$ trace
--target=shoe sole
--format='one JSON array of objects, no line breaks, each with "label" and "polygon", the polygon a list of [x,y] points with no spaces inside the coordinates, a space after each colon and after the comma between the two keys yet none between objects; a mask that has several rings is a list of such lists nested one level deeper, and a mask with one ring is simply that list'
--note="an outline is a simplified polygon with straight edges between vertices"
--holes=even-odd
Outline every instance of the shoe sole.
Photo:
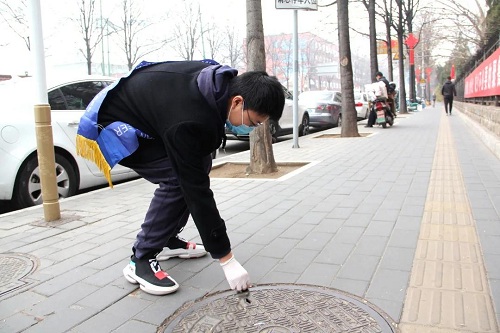
[{"label": "shoe sole", "polygon": [[204,252],[200,253],[192,253],[188,254],[186,253],[182,254],[162,255],[161,254],[157,255],[156,260],[161,261],[165,261],[171,258],[180,257],[178,258],[185,259],[189,259],[202,257],[206,255],[207,253],[208,252]]},{"label": "shoe sole", "polygon": [[156,295],[166,295],[175,292],[179,287],[176,281],[170,277],[171,280],[174,281],[175,285],[171,287],[161,287],[151,288],[147,285],[155,287],[143,279],[139,277],[134,273],[132,268],[128,264],[123,270],[124,278],[129,282],[133,284],[140,284],[140,289],[149,294]]}]

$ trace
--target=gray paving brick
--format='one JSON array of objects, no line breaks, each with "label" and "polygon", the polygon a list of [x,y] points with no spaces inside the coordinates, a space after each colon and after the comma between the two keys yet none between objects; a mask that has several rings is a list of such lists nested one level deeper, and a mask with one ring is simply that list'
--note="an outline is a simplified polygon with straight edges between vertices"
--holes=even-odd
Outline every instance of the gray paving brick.
[{"label": "gray paving brick", "polygon": [[44,317],[69,307],[83,298],[97,290],[97,287],[81,282],[77,282],[39,302],[34,303],[30,306],[25,308],[24,312],[37,317]]},{"label": "gray paving brick", "polygon": [[299,279],[300,275],[299,273],[295,273],[279,272],[271,271],[262,278],[257,281],[258,284],[266,284],[287,283],[294,283]]},{"label": "gray paving brick", "polygon": [[377,256],[361,255],[352,254],[343,265],[338,274],[338,278],[361,280],[370,281],[376,269],[380,259]]},{"label": "gray paving brick", "polygon": [[340,265],[325,264],[312,262],[307,268],[302,271],[300,276],[297,280],[296,283],[306,284],[326,286],[330,285],[334,277],[340,269]]},{"label": "gray paving brick", "polygon": [[265,245],[269,244],[280,235],[283,231],[283,229],[281,228],[265,227],[267,228],[261,228],[255,231],[251,237],[246,240],[247,243],[257,244],[261,245]]},{"label": "gray paving brick", "polygon": [[259,253],[260,256],[266,256],[276,258],[284,258],[295,246],[299,241],[295,239],[283,238],[277,238],[269,244],[264,247]]},{"label": "gray paving brick", "polygon": [[410,230],[408,230],[394,229],[389,241],[389,246],[404,248],[416,248],[416,244],[418,239],[418,234]]},{"label": "gray paving brick", "polygon": [[327,216],[328,218],[343,219],[348,219],[355,209],[351,207],[335,207]]},{"label": "gray paving brick", "polygon": [[355,246],[354,244],[347,244],[329,242],[324,248],[318,255],[313,262],[319,263],[341,265],[344,263],[351,253]]},{"label": "gray paving brick", "polygon": [[122,269],[128,264],[128,260],[123,260],[107,267],[99,270],[94,274],[82,280],[84,282],[98,287],[102,287],[106,286],[117,279],[123,277]]},{"label": "gray paving brick", "polygon": [[406,289],[409,279],[410,273],[406,271],[383,269],[379,269],[375,274],[366,295],[366,299],[380,299],[393,301],[402,303],[406,294]]},{"label": "gray paving brick", "polygon": [[8,298],[7,299],[5,295],[1,300],[0,313],[0,323],[2,323],[2,319],[13,316],[16,312],[22,311],[21,310],[31,306],[33,304],[44,301],[47,298],[30,290],[25,291],[25,292],[13,295]]},{"label": "gray paving brick", "polygon": [[369,299],[370,303],[377,307],[380,314],[386,313],[389,317],[397,323],[400,322],[403,305],[403,303],[401,302],[394,301],[382,299],[378,299],[372,298],[373,299]]},{"label": "gray paving brick", "polygon": [[46,275],[53,276],[59,275],[72,270],[75,266],[75,263],[82,265],[96,259],[96,257],[92,255],[85,253],[81,253],[67,260],[61,261],[63,262],[56,263],[51,266],[34,273],[33,276],[40,274]]},{"label": "gray paving brick", "polygon": [[334,219],[326,218],[322,220],[321,220],[319,224],[314,228],[314,232],[321,232],[334,234],[335,233],[339,230],[345,221],[344,219]]},{"label": "gray paving brick", "polygon": [[488,275],[490,279],[499,280],[500,280],[500,255],[494,254],[490,254],[486,253],[484,254],[485,266],[486,266]]},{"label": "gray paving brick", "polygon": [[369,281],[356,280],[352,279],[335,278],[331,284],[330,282],[330,287],[334,288],[339,290],[362,298],[369,286]]},{"label": "gray paving brick", "polygon": [[[48,332],[55,333],[65,333],[75,326],[89,318],[93,317],[96,313],[94,309],[84,308],[74,306],[74,307],[62,309],[60,312],[52,314],[44,318],[35,325],[23,331],[29,333],[44,333]],[[106,332],[102,330],[95,330],[92,332]],[[103,325],[100,329],[104,329]]]},{"label": "gray paving brick", "polygon": [[329,233],[313,231],[306,235],[295,247],[296,249],[300,249],[315,250],[320,251],[326,244],[332,240],[333,234]]},{"label": "gray paving brick", "polygon": [[399,216],[396,222],[395,229],[402,229],[406,230],[419,231],[421,227],[422,220],[422,216]]},{"label": "gray paving brick", "polygon": [[351,214],[349,218],[345,221],[344,226],[358,227],[362,227],[365,228],[368,226],[372,219],[372,214],[362,213],[358,213],[354,212],[356,213]]},{"label": "gray paving brick", "polygon": [[103,287],[90,292],[75,303],[76,305],[101,311],[107,308],[119,300],[127,296],[131,291],[111,285],[107,285]]},{"label": "gray paving brick", "polygon": [[130,295],[122,298],[117,301],[105,309],[103,313],[107,315],[110,314],[110,315],[123,316],[127,318],[132,318],[145,309],[150,306],[153,302],[143,299],[139,299],[133,296],[134,295]]},{"label": "gray paving brick", "polygon": [[0,332],[5,333],[15,333],[20,332],[34,325],[38,322],[37,318],[23,313],[18,312],[10,317],[0,320]]},{"label": "gray paving brick", "polygon": [[156,333],[157,331],[157,326],[151,324],[133,320],[127,322],[112,332],[115,333],[128,333],[132,332],[151,333]]},{"label": "gray paving brick", "polygon": [[295,273],[304,271],[314,259],[318,255],[319,251],[308,250],[300,249],[292,249],[278,264],[273,270],[277,272]]},{"label": "gray paving brick", "polygon": [[361,255],[373,255],[381,257],[386,248],[388,241],[388,237],[369,235],[362,235],[360,239],[357,243],[355,248],[352,254]]},{"label": "gray paving brick", "polygon": [[379,221],[383,221],[394,222],[397,220],[400,213],[400,209],[381,209],[376,212],[376,213],[373,218],[373,220]]},{"label": "gray paving brick", "polygon": [[[131,246],[119,247],[112,251],[108,252],[96,253],[96,258],[93,260],[83,265],[83,266],[94,269],[99,270],[104,270],[111,266],[121,262],[124,266],[129,259],[132,254],[132,246]],[[95,244],[91,249],[93,250],[95,248]],[[88,254],[92,251],[87,251]]]},{"label": "gray paving brick", "polygon": [[332,240],[339,243],[341,243],[356,244],[359,240],[361,236],[364,232],[366,228],[360,227],[342,226],[337,232]]},{"label": "gray paving brick", "polygon": [[122,326],[127,322],[129,318],[124,315],[119,314],[111,313],[100,312],[76,326],[71,331],[81,333],[111,332],[118,328]]},{"label": "gray paving brick", "polygon": [[391,236],[395,223],[391,222],[381,221],[372,221],[368,227],[367,227],[365,232],[364,235],[380,236],[387,237]]},{"label": "gray paving brick", "polygon": [[63,274],[57,276],[38,285],[33,288],[34,291],[43,295],[50,296],[68,287],[77,282],[82,280],[96,272],[96,270],[77,266],[75,266],[67,272]]},{"label": "gray paving brick", "polygon": [[415,254],[415,249],[395,247],[389,246],[384,253],[380,263],[380,268],[383,269],[397,270],[410,272],[412,267],[413,261]]},{"label": "gray paving brick", "polygon": [[[215,262],[209,266],[199,273],[193,275],[192,273],[188,273],[186,281],[181,279],[183,287],[184,285],[204,290],[209,291],[221,283],[225,278],[224,273],[218,262]],[[176,277],[179,276],[180,271],[185,272],[187,270],[183,270],[176,266],[176,269],[171,270],[172,275],[177,282],[180,283]]]},{"label": "gray paving brick", "polygon": [[274,258],[258,255],[256,255],[247,261],[245,265],[245,269],[249,272],[251,281],[254,282],[258,281],[269,271],[270,271],[279,263],[280,259]]},{"label": "gray paving brick", "polygon": [[308,224],[300,224],[298,223],[291,226],[280,235],[281,238],[288,238],[302,240],[306,234],[307,235],[314,227],[314,225]]},{"label": "gray paving brick", "polygon": [[[151,296],[152,303],[134,316],[132,319],[158,326],[167,318],[186,302],[195,300],[203,296],[204,294],[200,289],[182,285],[175,293],[159,297],[157,296],[148,295],[142,292],[138,292],[134,297],[146,296]],[[227,281],[226,283],[225,289],[227,289]]]}]

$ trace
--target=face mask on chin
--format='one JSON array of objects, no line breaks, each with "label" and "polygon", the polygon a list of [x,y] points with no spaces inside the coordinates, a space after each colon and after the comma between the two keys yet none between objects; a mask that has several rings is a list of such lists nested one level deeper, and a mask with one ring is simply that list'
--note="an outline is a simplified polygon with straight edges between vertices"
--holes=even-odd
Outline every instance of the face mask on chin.
[{"label": "face mask on chin", "polygon": [[227,128],[234,134],[237,135],[249,135],[250,133],[254,128],[253,126],[250,126],[243,124],[243,112],[242,115],[242,124],[237,126],[233,125],[229,120],[229,116],[232,110],[232,107],[228,114],[228,118],[225,123]]}]

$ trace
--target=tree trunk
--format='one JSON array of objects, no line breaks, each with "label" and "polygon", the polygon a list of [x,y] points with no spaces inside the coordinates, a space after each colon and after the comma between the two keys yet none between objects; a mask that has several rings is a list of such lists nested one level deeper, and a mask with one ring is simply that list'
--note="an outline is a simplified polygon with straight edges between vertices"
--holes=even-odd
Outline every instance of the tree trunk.
[{"label": "tree trunk", "polygon": [[341,78],[342,106],[342,118],[341,137],[358,137],[359,135],[357,124],[357,114],[355,107],[353,88],[353,76],[351,58],[348,10],[348,0],[337,0],[338,25],[339,47],[340,70]]},{"label": "tree trunk", "polygon": [[389,81],[393,81],[393,72],[392,57],[392,53],[391,32],[391,27],[390,18],[386,16],[386,23],[385,21],[386,31],[387,44],[388,70],[388,75]]},{"label": "tree trunk", "polygon": [[406,99],[405,77],[404,68],[404,47],[403,42],[404,34],[403,18],[402,1],[397,1],[398,9],[398,24],[397,28],[398,40],[398,57],[399,55],[398,65],[400,78],[399,87],[399,92],[398,96],[399,100],[399,113],[402,114],[408,113]]},{"label": "tree trunk", "polygon": [[375,79],[375,75],[378,71],[377,45],[376,36],[376,21],[375,0],[369,0],[368,6],[369,22],[370,46],[370,61],[371,75],[370,82],[373,82]]},{"label": "tree trunk", "polygon": [[[247,0],[246,4],[247,8],[247,71],[266,71],[265,49],[262,14],[261,0]],[[250,133],[250,163],[247,169],[248,174],[254,173],[261,174],[276,172],[278,170],[274,158],[271,135],[269,127],[269,121],[265,121],[263,125],[256,128]]]},{"label": "tree trunk", "polygon": [[275,161],[272,146],[272,136],[269,130],[269,122],[268,120],[260,126],[254,129],[250,134],[250,163],[246,170],[247,174],[264,174],[276,172],[279,170]]},{"label": "tree trunk", "polygon": [[266,71],[265,48],[262,16],[261,0],[247,0],[246,4],[247,8],[247,71]]}]

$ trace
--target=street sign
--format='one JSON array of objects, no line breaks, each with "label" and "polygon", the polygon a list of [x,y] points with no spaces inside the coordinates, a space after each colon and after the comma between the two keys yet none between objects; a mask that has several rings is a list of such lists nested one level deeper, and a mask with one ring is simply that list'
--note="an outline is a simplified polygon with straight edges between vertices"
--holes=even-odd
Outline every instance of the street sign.
[{"label": "street sign", "polygon": [[316,10],[318,9],[317,0],[274,0],[276,1],[275,5],[276,9],[293,9],[300,10],[298,9],[307,10]]}]

